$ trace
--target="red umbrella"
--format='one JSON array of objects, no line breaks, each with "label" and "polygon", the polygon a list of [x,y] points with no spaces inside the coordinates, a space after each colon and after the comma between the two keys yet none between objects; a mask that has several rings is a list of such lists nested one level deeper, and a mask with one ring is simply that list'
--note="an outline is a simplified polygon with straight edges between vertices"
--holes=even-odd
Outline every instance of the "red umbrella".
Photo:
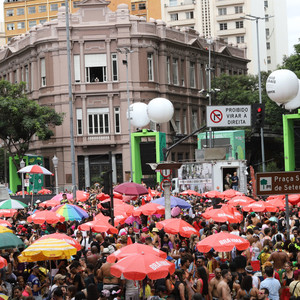
[{"label": "red umbrella", "polygon": [[182,192],[181,191],[180,195],[188,195],[201,196],[201,194],[193,190],[186,190]]},{"label": "red umbrella", "polygon": [[11,223],[5,220],[0,219],[0,225],[2,226],[11,227],[12,226]]},{"label": "red umbrella", "polygon": [[249,197],[245,196],[236,196],[234,197],[227,202],[229,205],[236,206],[245,206],[255,202],[255,200]]},{"label": "red umbrella", "polygon": [[167,277],[168,273],[173,274],[175,270],[175,264],[170,262],[155,255],[151,254],[146,254],[143,252],[138,254],[125,257],[116,263],[111,267],[110,271],[113,276],[120,277],[123,275],[126,279],[133,280],[143,280],[147,275],[150,279],[154,280]]},{"label": "red umbrella", "polygon": [[65,217],[53,211],[43,210],[45,211],[38,211],[27,218],[27,222],[31,223],[32,222],[36,224],[42,224],[46,222],[46,223],[51,224],[55,224],[59,222],[63,222],[65,221]]},{"label": "red umbrella", "polygon": [[203,194],[206,198],[222,198],[222,196],[221,192],[217,191],[210,191]]},{"label": "red umbrella", "polygon": [[90,194],[84,191],[79,190],[77,191],[76,192],[76,197],[77,201],[83,202],[88,200],[90,195]]},{"label": "red umbrella", "polygon": [[292,203],[290,204],[295,205],[299,203],[300,199],[300,195],[298,194],[290,194],[292,195],[288,195],[288,199],[289,203]]},{"label": "red umbrella", "polygon": [[52,194],[52,191],[48,189],[42,189],[36,193],[39,194],[44,195],[47,194]]},{"label": "red umbrella", "polygon": [[0,209],[0,217],[13,217],[15,213],[16,215],[17,211],[16,209]]},{"label": "red umbrella", "polygon": [[143,244],[137,243],[133,243],[135,244],[128,245],[117,250],[107,257],[107,262],[112,263],[113,263],[117,260],[123,259],[123,258],[131,255],[135,256],[136,254],[145,253],[145,255],[149,255],[148,254],[157,256],[161,258],[166,259],[167,255],[166,252],[164,252],[154,247]]},{"label": "red umbrella", "polygon": [[267,203],[274,206],[279,208],[280,209],[286,208],[285,207],[285,202],[282,200],[278,199],[280,198],[275,199],[277,198],[270,200],[266,201],[266,203]]},{"label": "red umbrella", "polygon": [[272,212],[276,212],[278,209],[272,205],[271,205],[266,202],[262,201],[257,201],[259,202],[255,202],[243,207],[243,210],[249,212],[266,212],[264,211]]},{"label": "red umbrella", "polygon": [[238,250],[244,250],[250,247],[250,245],[249,241],[245,239],[235,235],[225,232],[222,232],[215,234],[207,237],[201,241],[196,244],[196,246],[199,252],[203,252],[205,253],[209,252],[212,248],[216,251],[219,252],[228,252],[232,250],[235,246]]},{"label": "red umbrella", "polygon": [[144,195],[148,194],[148,191],[143,185],[132,182],[127,182],[123,183],[114,188],[114,191],[119,193],[131,196],[135,196]]},{"label": "red umbrella", "polygon": [[[23,195],[23,192],[21,191],[19,191],[15,194],[19,196],[22,195]],[[30,194],[26,191],[24,191],[24,196],[25,195],[29,195]]]},{"label": "red umbrella", "polygon": [[140,216],[141,214],[146,215],[161,214],[161,215],[165,214],[165,207],[162,205],[155,203],[150,203],[143,205],[134,210],[132,214],[134,216]]},{"label": "red umbrella", "polygon": [[217,209],[212,209],[202,214],[202,218],[203,217],[206,219],[211,219],[215,221],[216,222],[221,222],[221,223],[229,221],[227,222],[232,223],[240,223],[243,219],[243,215],[238,212],[235,208],[226,206],[221,207],[223,208]]},{"label": "red umbrella", "polygon": [[116,234],[118,233],[118,229],[109,224],[108,222],[104,220],[98,219],[99,220],[90,221],[79,225],[78,229],[82,231],[88,231],[92,230],[94,232],[106,232],[109,234]]},{"label": "red umbrella", "polygon": [[1,256],[0,257],[0,269],[1,269],[7,266],[7,260]]},{"label": "red umbrella", "polygon": [[94,218],[94,220],[102,220],[108,222],[108,220],[111,218],[108,216],[106,216],[101,213],[97,214]]},{"label": "red umbrella", "polygon": [[236,196],[238,192],[238,191],[232,189],[228,189],[228,190],[223,191],[221,194],[222,197],[228,199],[230,199]]},{"label": "red umbrella", "polygon": [[79,252],[81,250],[81,246],[79,242],[71,237],[65,234],[59,233],[52,233],[54,234],[44,235],[38,239],[40,240],[47,239],[49,239],[50,238],[62,240],[76,248]]},{"label": "red umbrella", "polygon": [[159,229],[165,229],[163,230],[167,233],[174,234],[179,234],[184,237],[189,237],[193,234],[199,235],[199,232],[191,225],[185,221],[181,219],[175,218],[171,218],[173,219],[167,219],[163,221],[156,223],[156,227]]}]

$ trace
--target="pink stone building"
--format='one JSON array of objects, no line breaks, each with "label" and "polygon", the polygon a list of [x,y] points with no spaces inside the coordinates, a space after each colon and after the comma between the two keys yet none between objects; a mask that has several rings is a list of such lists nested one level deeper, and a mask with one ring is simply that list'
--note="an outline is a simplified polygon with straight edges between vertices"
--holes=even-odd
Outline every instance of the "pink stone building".
[{"label": "pink stone building", "polygon": [[[128,123],[126,115],[127,109],[127,84],[125,55],[117,50],[127,48],[132,51],[128,55],[128,78],[130,102],[147,102],[156,97],[168,98],[173,104],[176,111],[171,122],[163,124],[150,124],[150,129],[167,132],[167,144],[172,145],[175,135],[188,134],[205,123],[205,110],[209,100],[199,94],[199,90],[207,88],[207,75],[205,69],[208,63],[208,46],[196,31],[188,28],[180,29],[170,28],[162,20],[152,20],[148,22],[143,18],[129,15],[128,6],[122,3],[114,13],[107,8],[108,2],[101,0],[87,0],[81,2],[79,11],[70,16],[71,62],[75,149],[76,163],[76,179],[79,189],[88,186],[99,180],[100,173],[109,168],[108,152],[112,151],[113,182],[127,181],[130,171]],[[64,124],[54,129],[55,136],[47,141],[32,140],[29,152],[44,156],[44,165],[53,171],[52,158],[55,154],[59,160],[58,173],[59,189],[66,189],[71,187],[71,160],[66,31],[65,13],[64,8],[60,8],[57,19],[30,29],[29,33],[13,38],[7,45],[0,48],[0,78],[15,82],[26,81],[28,96],[41,104],[54,107],[56,111],[65,113]],[[225,72],[229,74],[246,74],[248,61],[244,56],[243,51],[216,40],[213,47],[212,63],[216,77]],[[196,146],[196,137],[187,140],[172,151],[169,159],[174,160],[193,159]],[[54,178],[45,178],[47,186],[54,186]]]}]

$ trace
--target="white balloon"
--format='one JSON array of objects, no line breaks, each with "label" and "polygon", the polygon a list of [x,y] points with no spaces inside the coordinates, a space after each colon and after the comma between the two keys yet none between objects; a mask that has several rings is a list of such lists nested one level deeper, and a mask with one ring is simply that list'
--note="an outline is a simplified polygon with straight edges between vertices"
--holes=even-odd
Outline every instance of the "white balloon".
[{"label": "white balloon", "polygon": [[272,101],[279,103],[287,103],[292,99],[296,97],[299,89],[299,84],[298,79],[295,73],[289,70],[283,69],[281,70],[276,70],[270,74],[267,80],[266,86],[266,90],[269,97]]},{"label": "white balloon", "polygon": [[149,102],[147,112],[148,110],[148,115],[150,119],[150,120],[156,123],[162,123],[170,121],[172,119],[174,112],[174,108],[172,103],[168,99],[162,98],[154,98]]},{"label": "white balloon", "polygon": [[130,105],[130,110],[131,124],[136,127],[140,128],[146,126],[150,123],[150,120],[147,113],[147,104],[139,102],[137,102]]},{"label": "white balloon", "polygon": [[[284,108],[287,110],[292,110],[297,108],[300,107],[300,87],[298,90],[297,96],[288,102],[284,104]],[[299,84],[300,86],[300,80],[298,80]]]}]

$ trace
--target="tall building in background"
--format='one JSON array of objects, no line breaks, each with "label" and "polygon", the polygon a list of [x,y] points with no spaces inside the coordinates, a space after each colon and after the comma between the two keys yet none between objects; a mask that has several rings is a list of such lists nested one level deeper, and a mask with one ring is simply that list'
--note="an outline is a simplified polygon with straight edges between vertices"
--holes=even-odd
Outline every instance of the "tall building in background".
[{"label": "tall building in background", "polygon": [[286,13],[286,0],[280,0],[264,1],[260,0],[162,0],[162,19],[170,25],[180,27],[190,27],[198,31],[200,35],[206,38],[211,37],[216,40],[220,39],[230,44],[245,50],[246,57],[252,61],[248,65],[250,74],[257,74],[258,68],[256,22],[244,19],[248,15],[252,15],[256,17],[265,18],[258,21],[259,48],[260,56],[260,67],[262,71],[274,70],[282,61],[283,56],[288,54],[287,16]]}]

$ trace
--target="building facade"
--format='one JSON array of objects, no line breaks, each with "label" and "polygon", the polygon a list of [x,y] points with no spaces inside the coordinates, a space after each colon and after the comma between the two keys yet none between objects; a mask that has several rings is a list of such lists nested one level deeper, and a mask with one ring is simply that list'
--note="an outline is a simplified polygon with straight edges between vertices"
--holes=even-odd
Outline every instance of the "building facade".
[{"label": "building facade", "polygon": [[[110,168],[108,154],[112,152],[113,181],[118,183],[129,179],[130,173],[130,156],[127,114],[127,87],[129,92],[130,103],[139,102],[148,103],[152,98],[161,97],[169,99],[174,105],[175,113],[172,122],[161,124],[151,124],[150,129],[167,132],[167,145],[173,144],[174,138],[181,134],[188,134],[205,123],[205,116],[208,99],[198,91],[207,87],[207,75],[205,69],[208,63],[207,43],[193,30],[188,28],[174,29],[170,28],[161,20],[146,22],[145,18],[130,15],[128,6],[124,4],[119,5],[114,13],[109,9],[107,0],[87,0],[79,4],[79,10],[70,16],[71,61],[73,112],[74,124],[77,183],[81,189],[99,180],[100,174]],[[54,136],[48,141],[33,139],[30,145],[30,152],[44,157],[46,167],[53,170],[51,159],[55,155],[59,158],[58,175],[60,188],[70,187],[71,181],[70,117],[69,110],[68,75],[65,11],[63,7],[58,9],[58,18],[31,28],[28,33],[12,38],[8,44],[0,48],[0,78],[14,82],[25,81],[28,96],[42,105],[49,105],[59,112],[65,114],[63,126],[54,128]],[[248,60],[244,58],[244,51],[217,41],[213,52],[215,73],[218,77],[221,73],[236,74],[246,74]],[[196,137],[191,137],[173,150],[170,157],[173,161],[193,158],[196,145]],[[123,49],[131,49],[126,59]],[[137,129],[132,127],[132,132]]]}]

